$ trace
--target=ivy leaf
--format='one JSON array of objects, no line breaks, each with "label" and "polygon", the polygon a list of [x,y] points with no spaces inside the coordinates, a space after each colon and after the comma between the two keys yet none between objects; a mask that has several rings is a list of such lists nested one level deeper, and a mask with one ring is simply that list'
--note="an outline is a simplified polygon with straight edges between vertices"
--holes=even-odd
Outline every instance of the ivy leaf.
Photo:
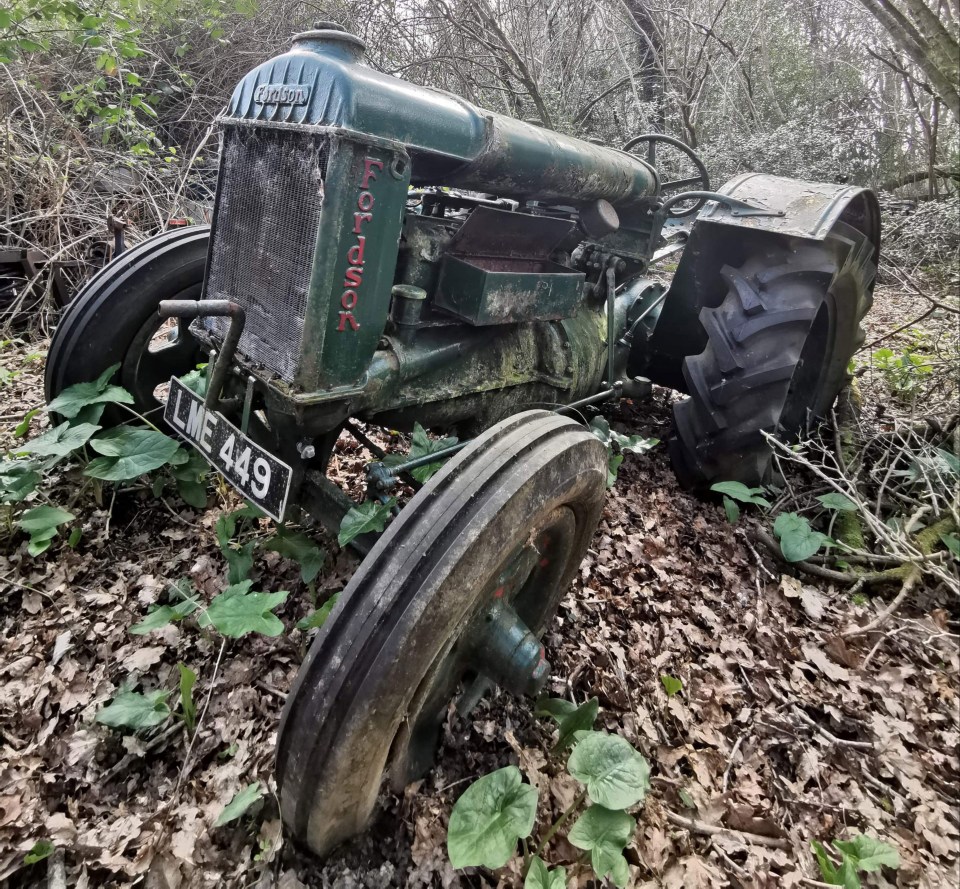
[{"label": "ivy leaf", "polygon": [[48,549],[53,539],[58,533],[58,526],[74,520],[75,516],[71,513],[49,505],[42,505],[33,508],[24,513],[18,521],[19,527],[30,535],[28,550],[31,556],[36,556]]},{"label": "ivy leaf", "polygon": [[568,760],[568,770],[572,777],[586,785],[588,794],[592,802],[611,809],[625,809],[641,801],[649,789],[649,766],[645,758],[623,737],[600,732],[590,732],[578,742]]},{"label": "ivy leaf", "polygon": [[330,615],[339,597],[339,593],[335,593],[325,602],[310,615],[297,622],[296,627],[299,629],[310,629],[322,627]]},{"label": "ivy leaf", "polygon": [[522,889],[566,889],[566,872],[564,867],[558,867],[550,870],[540,857],[536,856],[532,858]]},{"label": "ivy leaf", "polygon": [[49,839],[41,839],[34,844],[30,851],[26,853],[23,860],[23,864],[27,866],[35,864],[49,857],[55,850],[54,844]]},{"label": "ivy leaf", "polygon": [[67,421],[48,430],[40,436],[16,448],[18,453],[34,454],[38,456],[62,458],[86,444],[101,427],[90,423],[83,423],[73,426]]},{"label": "ivy leaf", "polygon": [[344,516],[341,522],[338,538],[339,546],[344,547],[361,534],[372,532],[382,532],[392,515],[392,509],[396,504],[396,498],[389,498],[386,503],[375,501],[366,501],[362,504],[351,508]]},{"label": "ivy leaf", "polygon": [[283,632],[284,625],[272,611],[286,600],[289,591],[280,591],[272,593],[249,592],[252,581],[247,580],[229,586],[212,600],[206,611],[201,614],[199,621],[201,627],[212,626],[225,636],[240,638],[254,631],[268,636],[276,636]]},{"label": "ivy leaf", "polygon": [[517,767],[509,766],[491,773],[475,781],[457,801],[450,816],[447,841],[449,859],[454,868],[481,866],[495,869],[504,865],[515,852],[518,840],[529,836],[532,831],[537,809],[538,793],[533,786],[522,783],[522,775]]},{"label": "ivy leaf", "polygon": [[829,538],[825,535],[812,529],[808,520],[796,513],[781,513],[777,518],[774,524],[774,532],[780,542],[781,550],[785,559],[789,562],[803,561],[814,555]]},{"label": "ivy leaf", "polygon": [[595,805],[588,808],[573,826],[568,836],[569,842],[576,847],[590,852],[592,868],[600,879],[609,875],[617,887],[625,887],[629,879],[628,863],[621,852],[630,840],[636,825],[634,819],[622,811],[615,811],[600,805]]},{"label": "ivy leaf", "polygon": [[113,403],[133,404],[134,397],[122,387],[110,384],[111,379],[120,367],[119,363],[108,368],[94,381],[75,384],[67,388],[48,404],[47,410],[68,419],[74,419],[82,409],[94,404]]},{"label": "ivy leaf", "polygon": [[130,728],[135,730],[160,725],[170,716],[171,711],[166,702],[170,692],[163,690],[157,690],[146,695],[131,691],[121,691],[111,703],[97,713],[95,721],[113,728]]},{"label": "ivy leaf", "polygon": [[92,460],[83,473],[90,477],[111,481],[131,480],[170,462],[180,448],[178,442],[163,433],[153,429],[121,426],[111,429],[89,442],[91,448],[104,456]]},{"label": "ivy leaf", "polygon": [[897,850],[891,845],[869,836],[861,834],[855,836],[852,840],[844,841],[836,840],[832,843],[844,856],[848,856],[852,859],[857,869],[867,872],[876,872],[885,866],[895,869],[899,868],[900,862]]},{"label": "ivy leaf", "polygon": [[[432,440],[419,422],[415,422],[411,440],[411,446],[408,454],[404,455],[395,454],[386,456],[383,461],[384,465],[391,466],[399,465],[413,459],[424,457],[446,449],[458,443],[458,437],[448,437]],[[410,474],[419,482],[424,483],[443,466],[445,459],[411,470]]]},{"label": "ivy leaf", "polygon": [[263,794],[258,783],[253,783],[242,789],[233,797],[214,822],[213,827],[220,827],[240,818],[257,802],[262,798]]},{"label": "ivy leaf", "polygon": [[277,535],[267,542],[266,548],[275,552],[298,563],[301,569],[301,577],[304,583],[309,583],[314,580],[321,569],[326,559],[326,553],[310,538],[302,532],[292,532],[278,529]]},{"label": "ivy leaf", "polygon": [[566,749],[574,742],[577,732],[591,730],[597,717],[599,709],[599,703],[597,698],[592,698],[559,720],[559,735],[554,750],[558,752]]},{"label": "ivy leaf", "polygon": [[740,482],[734,481],[722,481],[711,485],[710,490],[727,496],[739,502],[757,505],[767,509],[771,504],[762,496],[765,490],[761,487],[749,487]]},{"label": "ivy leaf", "polygon": [[741,512],[740,508],[736,502],[726,495],[723,495],[723,505],[727,521],[731,524],[736,524],[740,518]]},{"label": "ivy leaf", "polygon": [[824,508],[837,511],[850,511],[854,512],[859,509],[858,505],[846,495],[836,492],[832,492],[826,494],[817,496],[816,498]]},{"label": "ivy leaf", "polygon": [[662,674],[660,677],[662,683],[668,697],[672,697],[681,691],[683,687],[683,684],[681,680],[669,674]]}]

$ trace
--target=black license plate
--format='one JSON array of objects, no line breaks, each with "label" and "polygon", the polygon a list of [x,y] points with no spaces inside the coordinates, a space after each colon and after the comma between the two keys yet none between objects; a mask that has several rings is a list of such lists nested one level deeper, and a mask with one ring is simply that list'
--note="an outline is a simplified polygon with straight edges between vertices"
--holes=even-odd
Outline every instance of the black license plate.
[{"label": "black license plate", "polygon": [[195,447],[242,495],[275,520],[282,521],[288,497],[291,479],[291,468],[253,442],[219,413],[205,408],[203,399],[187,388],[176,378],[172,378],[164,413],[165,421]]}]

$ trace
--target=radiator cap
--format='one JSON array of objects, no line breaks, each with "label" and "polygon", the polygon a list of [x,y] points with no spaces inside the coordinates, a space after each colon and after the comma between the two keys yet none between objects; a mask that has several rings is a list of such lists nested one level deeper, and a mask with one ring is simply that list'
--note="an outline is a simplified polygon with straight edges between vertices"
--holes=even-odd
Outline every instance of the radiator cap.
[{"label": "radiator cap", "polygon": [[343,26],[336,22],[323,20],[315,22],[311,30],[296,34],[291,42],[294,47],[304,43],[314,45],[310,48],[318,48],[323,45],[343,47],[352,50],[351,55],[358,58],[366,48],[365,42],[359,37],[347,31]]}]

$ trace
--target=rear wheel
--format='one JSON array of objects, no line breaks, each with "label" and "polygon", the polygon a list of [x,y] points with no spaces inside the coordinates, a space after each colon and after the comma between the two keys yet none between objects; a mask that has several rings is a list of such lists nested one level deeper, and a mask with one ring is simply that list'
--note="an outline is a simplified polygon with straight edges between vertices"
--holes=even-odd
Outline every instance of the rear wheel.
[{"label": "rear wheel", "polygon": [[606,452],[598,440],[573,421],[540,410],[513,416],[488,430],[430,480],[387,530],[359,568],[316,639],[288,697],[279,733],[277,767],[282,816],[294,835],[319,855],[365,828],[384,778],[397,789],[424,773],[432,763],[442,725],[453,699],[466,712],[487,683],[498,683],[517,693],[536,693],[548,676],[539,639],[573,578],[599,520],[605,490]]},{"label": "rear wheel", "polygon": [[[162,233],[125,252],[99,272],[69,304],[53,336],[46,364],[45,393],[48,402],[70,385],[95,379],[113,364],[120,364],[116,381],[133,394],[137,412],[148,413],[162,408],[158,393],[170,377],[189,372],[200,358],[199,345],[190,333],[187,321],[160,318],[157,311],[161,299],[200,299],[209,237],[209,226],[196,226]],[[124,418],[106,413],[103,420],[116,422]]]},{"label": "rear wheel", "polygon": [[683,373],[690,397],[674,405],[675,432],[670,441],[671,456],[680,481],[691,488],[729,479],[757,485],[768,475],[772,455],[763,431],[790,440],[828,411],[846,379],[848,362],[863,340],[860,322],[872,303],[874,246],[860,231],[839,223],[823,243],[799,241],[759,249],[737,268],[726,266],[720,271],[730,290],[720,305],[702,310],[699,317],[708,338],[704,352],[684,359]]}]

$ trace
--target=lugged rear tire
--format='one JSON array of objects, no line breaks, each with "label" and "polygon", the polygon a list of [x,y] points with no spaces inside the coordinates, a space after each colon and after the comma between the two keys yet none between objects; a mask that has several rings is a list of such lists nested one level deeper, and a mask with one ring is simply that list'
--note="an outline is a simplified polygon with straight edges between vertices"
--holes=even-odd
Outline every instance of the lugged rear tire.
[{"label": "lugged rear tire", "polygon": [[690,396],[674,406],[674,432],[670,440],[670,453],[678,478],[686,487],[703,487],[718,481],[733,480],[756,486],[768,476],[772,454],[763,431],[789,441],[829,410],[846,379],[849,360],[865,338],[860,323],[871,305],[875,273],[874,246],[862,232],[840,222],[822,243],[799,240],[759,249],[738,268],[726,266],[720,272],[730,289],[720,306],[702,309],[699,318],[709,339],[703,353],[685,358],[682,370]]}]

